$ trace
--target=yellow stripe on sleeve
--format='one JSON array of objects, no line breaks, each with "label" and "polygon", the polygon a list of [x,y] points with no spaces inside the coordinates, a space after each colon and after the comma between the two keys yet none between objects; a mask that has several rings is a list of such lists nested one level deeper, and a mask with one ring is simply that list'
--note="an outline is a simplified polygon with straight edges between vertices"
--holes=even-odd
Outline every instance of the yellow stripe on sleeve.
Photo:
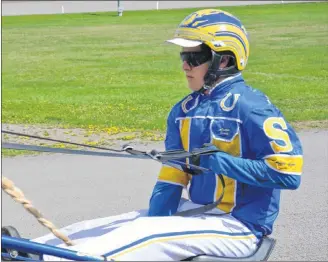
[{"label": "yellow stripe on sleeve", "polygon": [[169,183],[178,184],[183,186],[186,187],[189,181],[187,174],[180,170],[176,169],[172,167],[167,166],[163,166],[160,171],[159,175],[158,180]]},{"label": "yellow stripe on sleeve", "polygon": [[272,155],[265,157],[265,162],[269,167],[278,172],[286,174],[299,175],[301,175],[302,171],[303,163],[303,157],[300,155],[286,155],[279,154],[275,155]]}]

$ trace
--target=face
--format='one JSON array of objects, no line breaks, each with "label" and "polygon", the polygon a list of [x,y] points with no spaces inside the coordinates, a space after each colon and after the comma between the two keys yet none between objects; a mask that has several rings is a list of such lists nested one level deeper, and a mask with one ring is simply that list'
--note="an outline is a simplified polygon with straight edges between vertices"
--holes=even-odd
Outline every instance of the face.
[{"label": "face", "polygon": [[[185,61],[183,61],[182,67],[185,74],[188,82],[188,86],[192,91],[196,91],[200,90],[204,83],[204,77],[207,72],[209,66],[209,62],[206,62],[200,65],[196,66],[191,66]],[[198,46],[196,47],[192,47],[184,48],[183,47],[182,52],[200,52],[202,47]]]}]

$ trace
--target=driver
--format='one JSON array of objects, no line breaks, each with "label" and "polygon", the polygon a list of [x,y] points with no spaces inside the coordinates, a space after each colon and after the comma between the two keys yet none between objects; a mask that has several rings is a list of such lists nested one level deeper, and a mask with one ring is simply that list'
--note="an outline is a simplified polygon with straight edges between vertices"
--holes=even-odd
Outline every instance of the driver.
[{"label": "driver", "polygon": [[[202,254],[225,257],[244,257],[252,254],[263,237],[271,234],[279,211],[280,194],[283,189],[296,189],[300,186],[303,162],[301,143],[294,130],[277,107],[262,92],[247,85],[242,75],[249,58],[249,42],[248,35],[240,20],[231,14],[221,10],[207,9],[195,12],[189,15],[179,24],[173,39],[167,41],[181,47],[182,67],[191,93],[173,106],[167,120],[167,132],[165,142],[166,150],[182,150],[190,151],[209,143],[222,151],[208,156],[202,156],[197,162],[187,159],[187,164],[196,164],[213,170],[205,175],[192,176],[169,166],[163,165],[152,193],[148,210],[137,211],[115,216],[77,223],[63,229],[77,244],[70,249],[101,255],[113,260],[164,260],[168,261],[188,259]],[[178,211],[190,209],[214,202],[223,191],[218,174],[222,174],[225,184],[225,193],[221,202],[212,210],[205,213],[188,217],[173,216]],[[44,243],[60,245],[59,241],[50,235],[34,240]],[[189,200],[181,199],[183,188],[188,188]],[[44,259],[55,259],[49,256]]]}]

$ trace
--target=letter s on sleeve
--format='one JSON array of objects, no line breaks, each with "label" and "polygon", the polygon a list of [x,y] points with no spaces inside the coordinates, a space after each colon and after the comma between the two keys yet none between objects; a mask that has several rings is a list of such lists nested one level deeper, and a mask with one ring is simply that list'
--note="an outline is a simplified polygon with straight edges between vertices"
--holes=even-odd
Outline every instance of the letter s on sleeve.
[{"label": "letter s on sleeve", "polygon": [[[291,142],[288,133],[283,130],[287,130],[287,126],[285,120],[281,117],[269,117],[264,121],[263,125],[263,129],[268,138],[274,140],[270,142],[272,149],[276,154],[279,153],[285,153],[290,152],[293,150],[293,146]],[[278,141],[282,141],[284,143],[278,143]],[[281,126],[280,130],[277,126]]]}]

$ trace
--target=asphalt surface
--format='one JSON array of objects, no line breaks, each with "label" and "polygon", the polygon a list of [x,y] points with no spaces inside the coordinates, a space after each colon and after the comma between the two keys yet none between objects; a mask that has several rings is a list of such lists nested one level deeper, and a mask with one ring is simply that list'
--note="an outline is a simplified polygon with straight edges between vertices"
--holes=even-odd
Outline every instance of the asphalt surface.
[{"label": "asphalt surface", "polygon": [[[42,213],[47,218],[60,228],[79,221],[117,214],[147,207],[150,194],[160,168],[160,164],[149,160],[115,159],[103,157],[79,156],[55,154],[45,154],[36,156],[22,156],[2,159],[2,175],[7,177],[13,181]],[[301,187],[295,191],[286,191],[282,193],[280,214],[275,224],[273,237],[277,239],[277,244],[269,260],[300,261],[323,261],[328,259],[328,231],[327,227],[328,215],[328,130],[311,130],[298,133],[303,145],[305,162]],[[61,13],[63,5],[65,13],[105,11],[117,11],[117,1],[50,1],[46,2],[36,1],[2,1],[2,15],[11,15]],[[2,192],[2,225],[13,225],[20,231],[23,237],[34,238],[47,234],[48,230],[43,227],[19,204]],[[201,1],[174,1],[174,8],[189,7],[201,7],[235,5],[245,4],[245,1]],[[156,9],[156,1],[140,1],[135,5],[136,1],[120,1],[125,10],[148,9]],[[153,143],[146,145],[134,145],[137,149],[164,149],[162,143]],[[159,9],[172,8],[173,1],[159,1]],[[247,4],[262,4],[264,1],[247,1]],[[265,1],[268,3],[282,1]]]},{"label": "asphalt surface", "polygon": [[[20,156],[12,158],[2,158],[2,175],[14,181],[17,187],[21,188],[27,198],[49,219],[59,227],[63,227],[78,221],[108,216],[139,209],[147,208],[150,195],[161,165],[153,160],[130,159],[117,159],[102,157],[67,155],[55,154],[51,155],[46,154],[37,156]],[[303,145],[305,164],[301,187],[295,191],[284,191],[282,194],[280,214],[275,224],[273,237],[277,238],[277,244],[270,258],[271,260],[302,261],[326,260],[328,256],[328,231],[327,226],[328,212],[328,131],[301,131],[299,135]],[[3,192],[2,197],[2,225],[15,225],[24,237],[35,238],[49,233],[21,206]],[[157,142],[146,145],[134,145],[134,148],[163,150],[163,143]]]},{"label": "asphalt surface", "polygon": [[[2,16],[14,15],[43,14],[70,13],[92,12],[107,11],[118,11],[118,1],[2,1]],[[278,4],[286,3],[305,2],[307,1],[120,1],[120,7],[123,7],[123,11],[134,10],[166,9],[178,8],[209,7],[232,6],[239,5],[248,5],[271,4],[275,3]]]}]

